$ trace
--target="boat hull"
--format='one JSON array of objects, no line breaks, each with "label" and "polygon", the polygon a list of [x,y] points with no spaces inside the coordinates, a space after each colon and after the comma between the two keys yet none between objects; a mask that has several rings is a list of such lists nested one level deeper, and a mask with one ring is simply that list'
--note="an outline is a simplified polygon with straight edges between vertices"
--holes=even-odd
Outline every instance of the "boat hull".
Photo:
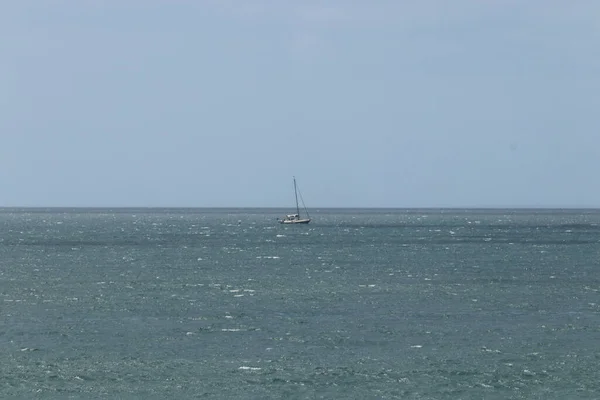
[{"label": "boat hull", "polygon": [[309,218],[307,219],[287,219],[279,220],[279,223],[284,224],[307,224],[312,220]]}]

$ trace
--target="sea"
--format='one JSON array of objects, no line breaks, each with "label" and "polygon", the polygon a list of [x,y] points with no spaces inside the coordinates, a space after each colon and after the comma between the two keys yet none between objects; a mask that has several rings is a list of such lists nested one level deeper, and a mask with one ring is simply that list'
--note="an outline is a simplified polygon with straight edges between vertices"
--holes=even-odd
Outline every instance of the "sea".
[{"label": "sea", "polygon": [[310,225],[279,225],[276,220],[291,210],[267,209],[30,209],[0,208],[0,399],[540,399],[600,399],[600,210],[342,209],[312,209]]}]

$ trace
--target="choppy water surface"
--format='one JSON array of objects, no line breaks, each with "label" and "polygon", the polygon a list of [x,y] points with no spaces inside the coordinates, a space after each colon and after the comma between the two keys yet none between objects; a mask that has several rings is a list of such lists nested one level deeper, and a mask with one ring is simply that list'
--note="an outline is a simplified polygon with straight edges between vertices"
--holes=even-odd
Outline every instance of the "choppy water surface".
[{"label": "choppy water surface", "polygon": [[315,210],[310,226],[279,226],[274,219],[287,210],[27,210],[3,209],[0,214],[0,398],[208,398],[505,399],[600,399],[600,213],[592,211],[428,210]]}]

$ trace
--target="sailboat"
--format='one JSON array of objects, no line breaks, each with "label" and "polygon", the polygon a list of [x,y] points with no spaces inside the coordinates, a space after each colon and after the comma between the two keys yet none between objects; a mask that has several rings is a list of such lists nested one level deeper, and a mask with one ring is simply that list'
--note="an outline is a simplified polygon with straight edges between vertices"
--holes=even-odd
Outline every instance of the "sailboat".
[{"label": "sailboat", "polygon": [[294,189],[296,205],[296,214],[289,214],[283,219],[278,219],[279,223],[284,224],[308,224],[311,220],[311,219],[305,206],[301,193],[300,195],[305,213],[306,213],[306,218],[301,218],[298,200],[298,191],[295,177],[293,177]]}]

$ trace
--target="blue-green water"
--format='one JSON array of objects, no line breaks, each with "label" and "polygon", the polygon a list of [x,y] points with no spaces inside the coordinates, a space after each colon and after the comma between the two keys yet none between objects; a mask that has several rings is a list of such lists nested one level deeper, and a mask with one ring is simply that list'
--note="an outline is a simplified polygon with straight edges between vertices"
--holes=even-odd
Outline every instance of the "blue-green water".
[{"label": "blue-green water", "polygon": [[277,225],[275,218],[290,210],[149,209],[85,210],[2,210],[0,219],[0,398],[169,398],[264,399],[269,398],[408,399],[600,399],[600,211],[428,210],[313,210],[311,225]]}]

